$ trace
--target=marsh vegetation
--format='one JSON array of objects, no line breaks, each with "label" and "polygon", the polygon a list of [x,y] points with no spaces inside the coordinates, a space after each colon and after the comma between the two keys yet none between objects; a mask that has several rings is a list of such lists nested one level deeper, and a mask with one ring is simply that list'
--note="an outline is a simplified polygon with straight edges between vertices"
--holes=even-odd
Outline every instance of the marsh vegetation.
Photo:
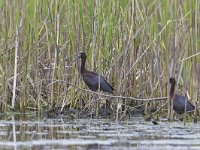
[{"label": "marsh vegetation", "polygon": [[[111,85],[115,88],[114,95],[120,97],[111,97],[114,113],[126,110],[134,112],[137,109],[147,114],[164,106],[160,111],[159,115],[163,117],[167,116],[167,106],[166,104],[169,91],[169,77],[173,76],[178,80],[177,92],[183,94],[188,93],[194,104],[198,105],[199,101],[200,72],[199,59],[199,36],[200,31],[199,29],[200,1],[188,0],[179,1],[173,0],[166,1],[162,0],[148,0],[144,1],[132,0],[111,0],[107,1],[101,0],[70,0],[66,1],[56,0],[21,0],[17,1],[5,0],[0,2],[0,49],[1,53],[0,58],[0,110],[3,112],[15,111],[20,112],[29,112],[31,111],[42,112],[55,108],[80,110],[87,109],[91,110],[93,93],[84,84],[80,75],[80,61],[73,61],[77,54],[81,51],[87,52],[87,68],[102,74]],[[160,98],[164,100],[147,101],[149,99],[156,98]],[[99,94],[99,99],[105,99],[105,95]]]}]

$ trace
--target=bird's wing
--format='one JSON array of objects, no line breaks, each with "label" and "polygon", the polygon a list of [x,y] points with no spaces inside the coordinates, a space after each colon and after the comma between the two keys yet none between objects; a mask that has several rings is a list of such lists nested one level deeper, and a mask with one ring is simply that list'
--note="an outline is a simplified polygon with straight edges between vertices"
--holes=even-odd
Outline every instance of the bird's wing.
[{"label": "bird's wing", "polygon": [[103,76],[101,76],[100,79],[101,90],[106,92],[113,93],[114,88],[107,82]]},{"label": "bird's wing", "polygon": [[84,81],[89,88],[90,89],[93,91],[96,91],[98,89],[96,88],[98,83],[98,78],[94,73],[93,75],[93,71],[92,73],[83,74],[82,76]]},{"label": "bird's wing", "polygon": [[101,76],[101,80],[104,82],[106,82],[109,87],[113,90],[115,89],[107,82],[103,76]]}]

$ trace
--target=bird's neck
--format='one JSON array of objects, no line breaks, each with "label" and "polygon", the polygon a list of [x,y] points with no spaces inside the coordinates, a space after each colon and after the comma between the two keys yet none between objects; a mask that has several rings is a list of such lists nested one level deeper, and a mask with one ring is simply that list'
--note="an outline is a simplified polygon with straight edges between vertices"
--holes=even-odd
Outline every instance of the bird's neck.
[{"label": "bird's neck", "polygon": [[174,97],[175,88],[175,84],[172,83],[171,85],[170,92],[170,99],[171,101]]},{"label": "bird's neck", "polygon": [[84,56],[81,60],[81,73],[82,75],[85,70],[85,66],[86,58]]}]

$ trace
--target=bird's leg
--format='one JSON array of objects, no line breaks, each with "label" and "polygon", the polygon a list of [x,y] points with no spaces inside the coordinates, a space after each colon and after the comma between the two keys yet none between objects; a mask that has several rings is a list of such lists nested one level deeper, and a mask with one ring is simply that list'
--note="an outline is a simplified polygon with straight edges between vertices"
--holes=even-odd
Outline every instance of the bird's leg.
[{"label": "bird's leg", "polygon": [[100,117],[99,116],[99,104],[98,95],[95,95],[95,100],[94,101],[96,112],[96,118]]},{"label": "bird's leg", "polygon": [[92,94],[90,92],[89,97],[89,102],[90,106],[89,104],[89,110],[92,110],[93,109],[92,104]]}]

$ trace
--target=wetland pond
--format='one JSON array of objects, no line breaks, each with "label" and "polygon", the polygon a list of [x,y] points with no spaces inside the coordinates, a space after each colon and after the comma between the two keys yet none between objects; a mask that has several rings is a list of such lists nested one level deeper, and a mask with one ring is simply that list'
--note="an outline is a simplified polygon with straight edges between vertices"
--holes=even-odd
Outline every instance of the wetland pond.
[{"label": "wetland pond", "polygon": [[144,150],[147,149],[157,150],[155,149],[167,149],[171,150],[172,148],[184,150],[193,149],[200,149],[200,124],[188,123],[184,126],[183,122],[169,122],[165,119],[161,119],[158,125],[153,125],[152,121],[145,121],[142,116],[140,117],[133,117],[125,121],[122,121],[118,123],[109,119],[68,119],[63,117],[52,119],[45,117],[38,117],[34,115],[7,115],[6,117],[2,116],[0,120],[0,149],[16,149],[24,150],[28,149],[63,150],[69,149],[78,150],[91,150],[96,149],[123,150],[131,149],[129,150],[140,149]]}]

